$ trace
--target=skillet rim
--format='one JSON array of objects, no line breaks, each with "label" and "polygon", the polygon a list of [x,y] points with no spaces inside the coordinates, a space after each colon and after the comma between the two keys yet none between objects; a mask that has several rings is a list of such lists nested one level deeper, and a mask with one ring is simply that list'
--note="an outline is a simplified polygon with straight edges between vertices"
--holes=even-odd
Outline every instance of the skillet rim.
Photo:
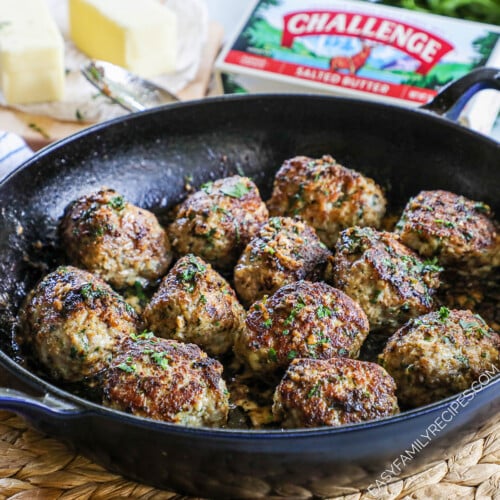
[{"label": "skillet rim", "polygon": [[33,156],[7,174],[0,182],[0,188],[15,174],[28,167],[42,156],[49,154],[54,150],[88,135],[94,134],[123,122],[133,121],[149,115],[167,112],[171,109],[198,107],[202,105],[216,105],[221,102],[263,100],[261,101],[288,99],[337,101],[346,104],[361,105],[369,107],[388,109],[407,114],[413,114],[424,119],[428,119],[445,127],[449,127],[462,133],[487,142],[500,149],[500,142],[487,135],[469,128],[459,123],[431,111],[419,107],[411,108],[392,103],[386,103],[349,97],[308,93],[254,93],[252,94],[226,94],[218,96],[212,96],[186,101],[178,101],[142,111],[131,113],[95,124],[50,144],[37,151]]},{"label": "skillet rim", "polygon": [[[158,431],[170,432],[181,435],[200,435],[213,438],[240,439],[278,439],[319,437],[324,435],[333,436],[346,433],[367,430],[374,427],[382,427],[446,409],[450,402],[458,399],[471,388],[430,404],[379,419],[336,427],[323,427],[288,429],[236,429],[201,427],[190,427],[133,415],[92,402],[64,390],[33,373],[19,364],[0,349],[0,367],[6,367],[10,373],[29,385],[48,394],[54,394],[63,400],[73,402],[77,407],[66,411],[67,416],[80,416],[84,418],[93,416],[106,417]],[[389,110],[406,115],[418,116],[423,120],[429,120],[451,130],[490,144],[500,150],[500,142],[491,137],[471,129],[425,109],[404,107],[400,105],[340,96],[323,95],[312,93],[255,93],[253,94],[231,94],[177,102],[139,112],[128,114],[90,126],[76,133],[47,145],[22,164],[13,170],[0,181],[0,190],[14,176],[25,169],[32,168],[40,158],[53,154],[65,146],[123,123],[143,119],[144,116],[167,113],[171,110],[209,106],[242,101],[260,101],[264,104],[269,101],[284,100],[297,100],[338,101],[344,104]],[[500,372],[479,388],[475,393],[484,393],[500,385]],[[40,401],[40,410],[64,414],[64,410],[56,410]],[[24,404],[34,407],[38,404],[27,399]],[[500,399],[500,395],[492,400]]]}]

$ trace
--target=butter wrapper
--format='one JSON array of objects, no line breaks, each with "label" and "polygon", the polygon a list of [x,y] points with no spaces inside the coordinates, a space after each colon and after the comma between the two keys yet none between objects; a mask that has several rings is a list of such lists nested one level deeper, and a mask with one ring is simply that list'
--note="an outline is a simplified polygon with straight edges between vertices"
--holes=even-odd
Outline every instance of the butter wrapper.
[{"label": "butter wrapper", "polygon": [[[419,106],[431,100],[444,85],[481,66],[500,66],[500,27],[481,23],[466,21],[352,0],[322,0],[314,1],[294,0],[259,0],[252,7],[234,36],[225,47],[216,63],[216,70],[221,88],[225,93],[242,92],[314,92],[378,100],[408,106]],[[483,91],[474,97],[464,111],[462,122],[486,134],[490,131],[500,108],[500,93],[493,91]]]}]

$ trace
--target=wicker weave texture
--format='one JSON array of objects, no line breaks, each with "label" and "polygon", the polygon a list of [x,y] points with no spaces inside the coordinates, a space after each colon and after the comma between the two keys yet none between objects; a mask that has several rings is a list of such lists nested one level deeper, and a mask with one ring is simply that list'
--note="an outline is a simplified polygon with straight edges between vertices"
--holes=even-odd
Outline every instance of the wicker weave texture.
[{"label": "wicker weave texture", "polygon": [[[77,454],[58,441],[34,430],[21,418],[9,412],[0,411],[0,499],[102,499],[125,498],[162,500],[166,499],[187,500],[187,497],[128,481],[105,470],[100,466]],[[408,499],[420,499],[453,500],[464,499],[487,500],[500,500],[500,422],[493,427],[479,433],[473,441],[452,458],[435,464],[424,472],[390,484],[378,497],[385,500]],[[368,493],[350,488],[333,490],[331,485],[325,485],[325,495],[331,498],[350,500],[366,500],[375,498]],[[296,498],[301,496],[297,490],[289,495]]]}]

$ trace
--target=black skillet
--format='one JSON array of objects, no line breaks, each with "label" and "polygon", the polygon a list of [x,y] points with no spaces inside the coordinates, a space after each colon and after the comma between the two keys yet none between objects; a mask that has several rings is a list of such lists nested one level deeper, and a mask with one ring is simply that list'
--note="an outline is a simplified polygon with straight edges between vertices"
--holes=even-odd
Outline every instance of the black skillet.
[{"label": "black skillet", "polygon": [[[93,127],[43,150],[0,184],[0,328],[2,340],[0,366],[26,387],[23,393],[4,388],[0,393],[0,407],[24,415],[36,428],[65,440],[102,465],[129,478],[192,495],[235,498],[281,494],[285,496],[332,495],[350,486],[375,489],[384,482],[411,474],[461,448],[479,428],[497,419],[500,408],[500,377],[492,372],[473,389],[441,402],[378,421],[344,427],[286,431],[254,431],[219,429],[193,429],[144,419],[101,407],[52,385],[24,367],[11,341],[16,311],[26,292],[47,269],[39,262],[53,264],[55,228],[65,206],[74,198],[104,186],[114,187],[134,203],[161,214],[184,195],[185,176],[192,176],[192,185],[237,172],[253,176],[267,198],[274,173],[284,159],[300,154],[315,156],[330,152],[339,162],[370,175],[386,188],[394,209],[422,189],[446,189],[489,203],[499,213],[500,144],[429,112],[357,100],[308,95],[257,95],[222,97],[198,102],[182,103],[129,116]],[[462,107],[463,96],[483,87],[500,87],[499,71],[492,69],[473,74],[453,85],[427,107],[453,115]]]}]

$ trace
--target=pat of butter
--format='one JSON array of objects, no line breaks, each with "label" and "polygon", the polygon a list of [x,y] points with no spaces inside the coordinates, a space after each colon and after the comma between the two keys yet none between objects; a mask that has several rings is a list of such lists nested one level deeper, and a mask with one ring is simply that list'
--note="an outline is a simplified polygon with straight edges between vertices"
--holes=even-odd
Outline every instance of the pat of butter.
[{"label": "pat of butter", "polygon": [[63,98],[65,82],[64,55],[64,42],[59,30],[51,16],[45,0],[0,0],[0,88],[7,104],[24,104],[38,102],[59,100]]},{"label": "pat of butter", "polygon": [[70,24],[70,35],[76,46],[91,58],[105,60],[124,67],[141,76],[150,77],[175,71],[177,46],[177,21],[176,14],[155,0],[69,0]]}]

